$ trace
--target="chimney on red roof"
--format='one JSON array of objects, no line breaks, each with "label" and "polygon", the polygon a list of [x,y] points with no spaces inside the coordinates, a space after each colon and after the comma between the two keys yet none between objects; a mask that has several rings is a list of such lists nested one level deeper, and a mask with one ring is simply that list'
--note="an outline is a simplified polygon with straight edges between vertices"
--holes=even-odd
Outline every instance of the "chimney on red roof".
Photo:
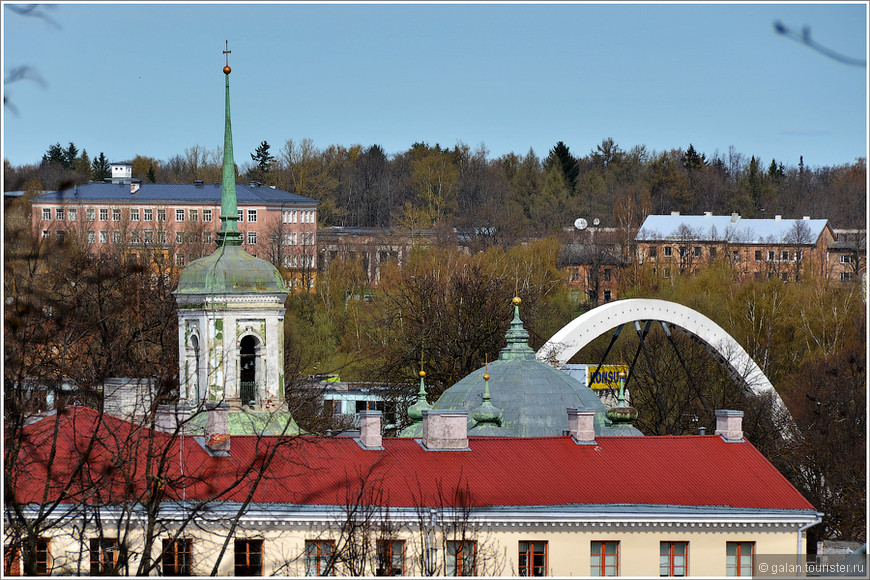
[{"label": "chimney on red roof", "polygon": [[734,410],[715,410],[716,422],[716,429],[714,434],[721,435],[726,442],[743,442],[742,422],[743,412]]},{"label": "chimney on red roof", "polygon": [[188,430],[187,426],[191,411],[190,407],[186,405],[166,405],[162,404],[157,406],[155,413],[155,429],[162,432],[171,433],[186,434]]},{"label": "chimney on red roof", "polygon": [[360,435],[359,442],[364,449],[383,449],[381,431],[382,415],[381,411],[364,410],[359,412],[360,420]]},{"label": "chimney on red roof", "polygon": [[595,444],[595,436],[594,427],[595,413],[592,411],[580,411],[576,408],[567,408],[568,418],[568,434],[572,436],[574,440],[577,444]]},{"label": "chimney on red roof", "polygon": [[228,456],[230,449],[230,436],[228,426],[228,416],[229,408],[226,403],[206,403],[207,423],[205,437],[205,442],[207,449],[215,455],[222,456]]},{"label": "chimney on red roof", "polygon": [[422,410],[423,433],[422,444],[428,450],[468,450],[468,413],[450,410],[430,410]]}]

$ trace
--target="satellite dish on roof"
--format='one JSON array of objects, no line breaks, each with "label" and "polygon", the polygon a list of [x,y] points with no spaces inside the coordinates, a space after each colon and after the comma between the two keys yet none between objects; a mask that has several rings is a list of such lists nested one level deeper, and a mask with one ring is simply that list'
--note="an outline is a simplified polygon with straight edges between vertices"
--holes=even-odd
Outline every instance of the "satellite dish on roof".
[{"label": "satellite dish on roof", "polygon": [[582,218],[577,218],[574,222],[574,227],[579,230],[582,230],[588,227],[588,223],[586,219]]},{"label": "satellite dish on roof", "polygon": [[597,226],[601,223],[600,222],[599,218],[595,218],[593,221],[593,225],[596,226]]}]

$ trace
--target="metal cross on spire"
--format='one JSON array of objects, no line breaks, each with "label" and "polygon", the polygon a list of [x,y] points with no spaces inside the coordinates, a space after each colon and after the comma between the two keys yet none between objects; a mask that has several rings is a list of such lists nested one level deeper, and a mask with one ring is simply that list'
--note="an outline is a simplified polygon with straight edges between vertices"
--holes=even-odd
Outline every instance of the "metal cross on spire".
[{"label": "metal cross on spire", "polygon": [[228,54],[232,53],[230,52],[232,51],[228,49],[228,40],[226,40],[225,43],[226,48],[223,52],[223,54],[225,54],[226,60],[226,64],[228,67]]}]

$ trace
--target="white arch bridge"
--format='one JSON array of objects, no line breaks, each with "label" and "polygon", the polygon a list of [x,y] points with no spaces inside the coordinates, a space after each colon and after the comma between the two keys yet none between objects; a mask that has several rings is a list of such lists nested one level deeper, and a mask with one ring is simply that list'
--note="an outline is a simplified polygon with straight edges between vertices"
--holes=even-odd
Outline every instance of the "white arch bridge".
[{"label": "white arch bridge", "polygon": [[[773,420],[787,437],[795,427],[790,414],[772,384],[755,362],[735,339],[717,324],[699,312],[677,303],[653,299],[627,299],[608,303],[593,309],[571,321],[542,346],[536,354],[537,359],[557,367],[567,362],[579,351],[597,338],[610,331],[616,329],[611,347],[623,325],[633,322],[642,340],[649,329],[650,322],[658,321],[670,339],[670,325],[679,329],[700,342],[716,358],[719,363],[727,368],[734,379],[743,382],[752,393],[771,397],[773,404]],[[642,322],[646,323],[646,329],[641,331],[640,326]]]}]

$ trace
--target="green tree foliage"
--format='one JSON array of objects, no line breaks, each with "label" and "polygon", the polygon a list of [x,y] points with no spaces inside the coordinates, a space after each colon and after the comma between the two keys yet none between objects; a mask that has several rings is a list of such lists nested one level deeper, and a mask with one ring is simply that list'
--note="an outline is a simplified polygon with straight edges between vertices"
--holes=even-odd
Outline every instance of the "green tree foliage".
[{"label": "green tree foliage", "polygon": [[691,193],[689,188],[690,184],[686,170],[681,163],[682,155],[679,151],[673,150],[655,156],[650,164],[646,184],[650,192],[653,203],[653,209],[655,213],[668,213],[668,207],[672,211],[688,212],[691,205]]},{"label": "green tree foliage", "polygon": [[253,168],[249,171],[249,177],[251,181],[265,182],[269,179],[272,168],[276,162],[276,158],[269,152],[270,146],[267,141],[262,141],[260,145],[255,150],[255,152],[250,154],[254,164]]},{"label": "green tree foliage", "polygon": [[579,169],[577,161],[571,153],[569,147],[560,140],[550,151],[548,156],[544,163],[544,168],[548,169],[552,167],[557,167],[560,171],[567,185],[572,189],[579,173]]},{"label": "green tree foliage", "polygon": [[79,174],[81,181],[86,182],[91,181],[92,169],[91,161],[86,150],[83,149],[80,157],[75,160],[74,167],[75,171]]},{"label": "green tree foliage", "polygon": [[99,156],[94,158],[92,165],[92,179],[97,182],[101,182],[111,177],[111,168],[110,163],[103,152],[100,152]]},{"label": "green tree foliage", "polygon": [[683,158],[683,165],[689,172],[703,168],[706,164],[706,160],[704,154],[698,154],[691,142]]},{"label": "green tree foliage", "polygon": [[51,146],[43,156],[41,162],[43,166],[50,165],[59,165],[66,168],[65,163],[66,159],[65,155],[65,151],[62,147],[59,142]]}]

